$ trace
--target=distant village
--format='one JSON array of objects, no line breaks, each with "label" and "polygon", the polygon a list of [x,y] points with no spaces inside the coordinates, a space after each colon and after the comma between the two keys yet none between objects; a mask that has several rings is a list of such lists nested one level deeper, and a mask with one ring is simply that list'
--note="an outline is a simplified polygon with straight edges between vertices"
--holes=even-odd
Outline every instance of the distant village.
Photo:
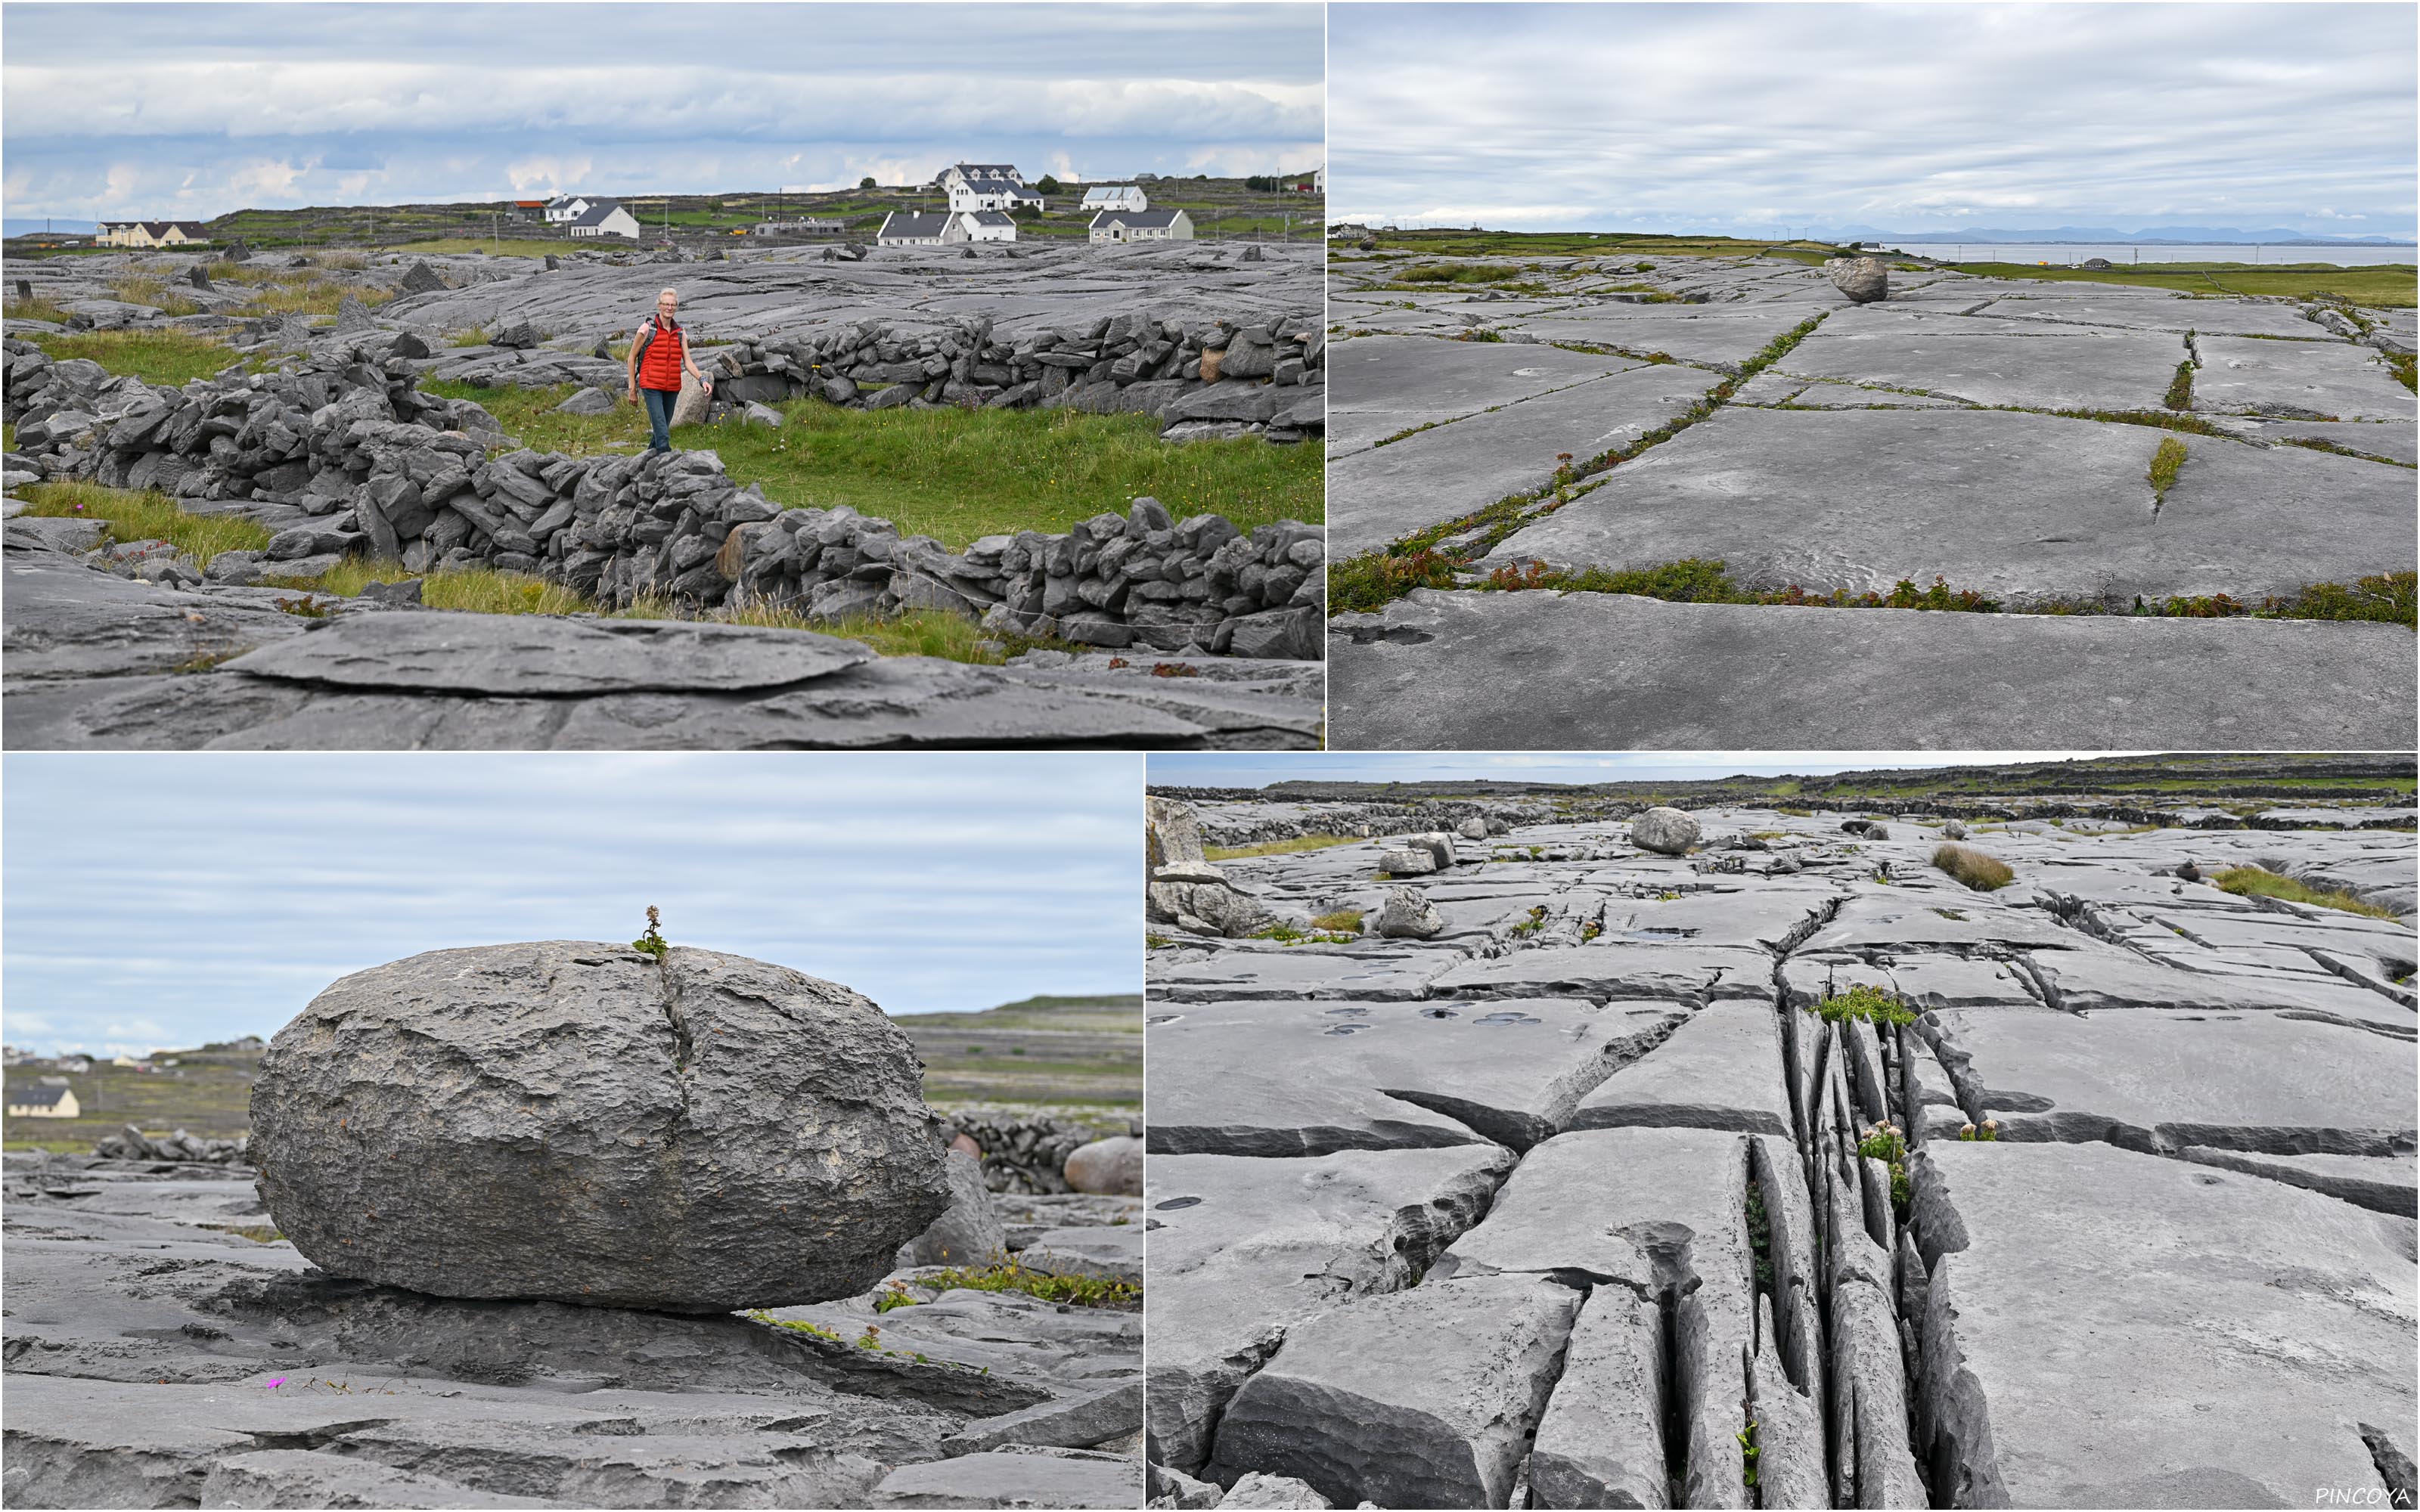
[{"label": "distant village", "polygon": [[[955,162],[926,185],[940,203],[931,209],[888,211],[874,238],[880,246],[939,246],[1017,241],[1020,223],[1051,212],[1046,189],[1058,189],[1047,177],[1036,188],[1015,164]],[[1125,243],[1195,239],[1192,216],[1183,208],[1153,208],[1150,194],[1159,177],[1144,172],[1129,183],[1084,185],[1074,212],[1088,215],[1087,237],[1092,243]],[[499,212],[518,223],[543,224],[573,239],[641,239],[647,228],[628,205],[614,198],[566,192],[548,198],[505,201]],[[209,246],[213,239],[205,223],[187,221],[112,221],[99,223],[91,245],[150,250]],[[848,225],[838,219],[805,215],[792,218],[774,216],[731,233],[769,238],[844,235]],[[1277,193],[1325,195],[1325,166],[1305,173],[1279,176],[1266,182]],[[54,245],[72,245],[85,238],[64,234],[45,239]]]},{"label": "distant village", "polygon": [[92,1075],[97,1070],[149,1075],[179,1075],[185,1056],[255,1057],[266,1047],[258,1036],[247,1036],[232,1041],[207,1046],[200,1052],[173,1053],[160,1049],[141,1057],[121,1054],[107,1057],[71,1052],[54,1057],[28,1056],[13,1045],[0,1045],[0,1062],[8,1072],[5,1101],[7,1118],[74,1119],[85,1114],[71,1079]]}]

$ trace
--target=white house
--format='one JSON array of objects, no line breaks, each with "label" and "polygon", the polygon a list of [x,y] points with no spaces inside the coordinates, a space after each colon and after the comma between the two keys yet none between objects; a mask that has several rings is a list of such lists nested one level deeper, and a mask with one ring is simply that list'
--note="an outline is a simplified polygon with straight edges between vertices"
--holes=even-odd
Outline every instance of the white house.
[{"label": "white house", "polygon": [[1326,191],[1326,179],[1325,165],[1323,164],[1314,169],[1312,176],[1312,184],[1315,192],[1324,195]]},{"label": "white house", "polygon": [[952,224],[942,239],[946,242],[1012,242],[1017,239],[1016,223],[1008,213],[996,210],[982,210],[955,214],[951,217]]},{"label": "white house", "polygon": [[1137,185],[1089,187],[1084,195],[1080,208],[1086,211],[1122,210],[1143,211],[1150,208],[1145,191]]},{"label": "white house", "polygon": [[939,188],[949,189],[966,179],[1004,179],[1021,186],[1024,182],[1021,174],[1013,164],[1001,163],[982,164],[960,162],[944,169],[934,181]]},{"label": "white house", "polygon": [[143,1069],[144,1063],[130,1056],[121,1054],[111,1060],[109,1064],[117,1069]]},{"label": "white house", "polygon": [[188,221],[138,222],[100,222],[97,240],[100,245],[139,248],[159,248],[210,244],[211,239],[203,223]]},{"label": "white house", "polygon": [[956,217],[947,212],[907,212],[893,211],[887,214],[876,237],[876,245],[939,245],[949,239],[948,233]]},{"label": "white house", "polygon": [[77,1119],[82,1109],[71,1088],[38,1086],[10,1088],[7,1095],[6,1112],[8,1117],[41,1119]]},{"label": "white house", "polygon": [[547,223],[552,224],[566,224],[574,221],[586,212],[594,202],[587,197],[566,193],[557,195],[543,207],[543,217]]},{"label": "white house", "polygon": [[56,1063],[59,1070],[67,1072],[78,1074],[85,1073],[91,1071],[93,1062],[88,1056],[71,1055],[60,1058]]},{"label": "white house", "polygon": [[567,234],[574,238],[623,237],[634,240],[640,239],[641,227],[636,219],[620,204],[609,201],[593,202],[577,217],[565,224]]},{"label": "white house", "polygon": [[1089,239],[1094,243],[1176,239],[1195,239],[1195,229],[1188,214],[1184,209],[1133,211],[1102,211],[1090,224]]},{"label": "white house", "polygon": [[1016,180],[1002,176],[957,178],[947,186],[949,208],[954,212],[1006,211],[1027,207],[1041,208],[1045,203],[1043,195]]}]

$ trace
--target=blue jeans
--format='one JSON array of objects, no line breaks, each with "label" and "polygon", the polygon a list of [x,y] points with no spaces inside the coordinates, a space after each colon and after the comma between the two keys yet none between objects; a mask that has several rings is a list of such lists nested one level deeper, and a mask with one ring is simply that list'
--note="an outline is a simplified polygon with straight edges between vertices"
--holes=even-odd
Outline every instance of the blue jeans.
[{"label": "blue jeans", "polygon": [[642,387],[640,393],[649,418],[651,436],[648,451],[666,452],[672,450],[669,436],[670,421],[679,396],[678,392]]}]

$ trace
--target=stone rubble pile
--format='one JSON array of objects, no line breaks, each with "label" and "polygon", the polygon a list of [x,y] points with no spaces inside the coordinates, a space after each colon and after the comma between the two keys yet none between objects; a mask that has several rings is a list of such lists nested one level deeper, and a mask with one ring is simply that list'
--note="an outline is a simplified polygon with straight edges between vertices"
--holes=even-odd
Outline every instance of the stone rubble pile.
[{"label": "stone rubble pile", "polygon": [[118,1134],[101,1136],[94,1145],[93,1153],[97,1158],[149,1162],[172,1162],[238,1165],[249,1163],[249,1135],[227,1139],[193,1135],[179,1126],[172,1134],[153,1138],[130,1123]]},{"label": "stone rubble pile", "polygon": [[1105,511],[1059,536],[1030,531],[981,538],[960,552],[845,507],[791,510],[728,478],[713,452],[576,457],[522,449],[489,456],[503,431],[480,406],[420,393],[413,370],[414,335],[366,335],[314,349],[287,372],[223,375],[173,389],[112,375],[87,360],[55,361],[31,344],[8,339],[0,380],[19,443],[9,466],[194,501],[232,501],[279,531],[260,554],[226,552],[211,563],[214,581],[313,577],[355,553],[399,560],[414,573],[480,566],[540,575],[616,609],[654,596],[702,609],[763,605],[825,620],[923,608],[966,614],[994,630],[1116,649],[1133,647],[1311,660],[1323,655],[1324,549],[1319,526],[1278,521],[1245,534],[1216,514],[1177,520],[1155,500],[1137,499],[1125,516]]},{"label": "stone rubble pile", "polygon": [[1101,1138],[1101,1131],[1075,1120],[979,1108],[941,1115],[952,1134],[971,1139],[980,1150],[985,1185],[992,1192],[1026,1195],[1058,1195],[1075,1191],[1065,1175],[1068,1157]]}]

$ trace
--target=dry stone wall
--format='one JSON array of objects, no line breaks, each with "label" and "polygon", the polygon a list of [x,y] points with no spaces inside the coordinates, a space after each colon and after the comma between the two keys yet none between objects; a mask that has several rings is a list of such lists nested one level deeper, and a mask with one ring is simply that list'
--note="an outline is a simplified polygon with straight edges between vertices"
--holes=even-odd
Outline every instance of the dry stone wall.
[{"label": "dry stone wall", "polygon": [[417,572],[482,565],[540,575],[618,608],[653,595],[705,608],[763,604],[824,618],[933,608],[970,615],[999,630],[1093,644],[1315,660],[1322,650],[1323,548],[1318,526],[1282,521],[1244,533],[1215,514],[1180,520],[1148,498],[1055,535],[1032,531],[985,537],[960,551],[848,509],[790,509],[730,480],[712,451],[620,456],[571,456],[522,449],[489,455],[504,437],[480,406],[420,393],[416,369],[428,348],[412,333],[366,332],[318,347],[276,373],[227,373],[174,389],[112,375],[86,360],[55,361],[30,343],[7,340],[0,379],[20,448],[9,466],[256,513],[282,527],[261,554],[226,553],[211,564],[215,579],[314,575],[353,553],[397,559]]}]

